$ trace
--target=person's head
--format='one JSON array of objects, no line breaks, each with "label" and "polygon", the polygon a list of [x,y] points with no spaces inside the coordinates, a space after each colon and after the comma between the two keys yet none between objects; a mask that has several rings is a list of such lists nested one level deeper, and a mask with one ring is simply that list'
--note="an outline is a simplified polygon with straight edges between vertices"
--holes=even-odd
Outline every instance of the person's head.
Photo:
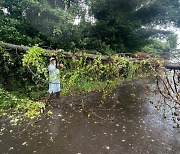
[{"label": "person's head", "polygon": [[50,63],[54,65],[56,65],[56,59],[52,57],[51,59],[50,57]]}]

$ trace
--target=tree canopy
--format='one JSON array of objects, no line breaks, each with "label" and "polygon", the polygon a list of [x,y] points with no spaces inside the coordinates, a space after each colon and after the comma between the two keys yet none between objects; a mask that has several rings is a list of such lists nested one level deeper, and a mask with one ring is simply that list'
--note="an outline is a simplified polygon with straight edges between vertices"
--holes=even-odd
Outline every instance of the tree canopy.
[{"label": "tree canopy", "polygon": [[110,45],[113,50],[134,50],[138,49],[147,43],[149,38],[153,36],[158,36],[158,34],[165,35],[170,34],[167,32],[155,29],[156,25],[175,24],[173,25],[179,26],[179,13],[178,15],[180,5],[179,1],[175,0],[174,1],[164,0],[128,0],[130,1],[122,0],[101,0],[99,1],[93,1],[91,9],[93,14],[97,20],[97,22],[95,26],[94,35],[99,38],[105,43]]},{"label": "tree canopy", "polygon": [[[163,36],[169,41],[172,41],[169,39],[170,32],[162,30],[156,28],[157,25],[172,25],[180,27],[180,2],[177,0],[102,0],[94,1],[96,0],[1,0],[0,5],[1,10],[0,13],[0,40],[6,42],[17,44],[30,45],[38,44],[41,46],[48,46],[52,48],[61,48],[67,50],[74,50],[81,49],[94,50],[108,54],[114,52],[133,52],[139,50],[151,42],[148,38]],[[75,25],[74,21],[78,16],[81,22]],[[87,21],[88,17],[91,22]],[[172,48],[177,45],[173,45]]]}]

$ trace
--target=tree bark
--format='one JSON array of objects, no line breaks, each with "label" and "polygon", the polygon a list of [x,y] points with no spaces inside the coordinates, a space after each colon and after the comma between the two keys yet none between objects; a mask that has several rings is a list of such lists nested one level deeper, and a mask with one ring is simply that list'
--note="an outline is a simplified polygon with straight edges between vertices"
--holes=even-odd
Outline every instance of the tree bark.
[{"label": "tree bark", "polygon": [[[87,57],[87,59],[89,59],[93,60],[99,58],[97,57],[101,57],[103,61],[107,61],[112,59],[110,56],[104,55],[86,54],[80,53],[75,53],[65,52],[66,51],[62,52],[63,55],[67,57],[70,57],[75,56],[80,58],[81,57]],[[4,48],[9,48],[17,51],[17,50],[22,52],[24,53],[31,48],[23,45],[16,45],[8,43],[5,43],[1,42],[0,45],[1,46]],[[45,50],[48,52],[52,52],[55,50]]]},{"label": "tree bark", "polygon": [[31,48],[26,46],[21,45],[20,47],[20,45],[16,45],[8,43],[0,43],[0,47],[1,46],[5,48],[8,48],[20,51],[24,52],[28,50],[29,49]]},{"label": "tree bark", "polygon": [[165,68],[172,70],[180,70],[180,63],[167,63],[166,65],[165,63]]},{"label": "tree bark", "polygon": [[[102,60],[105,61],[111,61],[113,56],[101,55],[90,54],[76,53],[67,52],[63,51],[62,53],[65,57],[70,58],[73,56],[78,57],[76,58],[85,57],[90,60],[93,60],[99,58],[100,56]],[[28,49],[29,51],[30,47],[22,45],[16,45],[8,43],[1,42],[0,45],[1,46],[4,48],[7,48],[12,49],[18,51],[22,51],[20,52],[25,53]],[[166,68],[171,69],[176,69],[180,70],[180,65],[170,64],[165,65]],[[131,58],[133,57],[129,58],[129,60],[136,62],[143,60],[145,59],[143,58]],[[117,56],[122,57],[126,56],[130,56],[131,53],[118,53]],[[56,50],[48,50],[46,49],[47,52],[52,52]]]}]

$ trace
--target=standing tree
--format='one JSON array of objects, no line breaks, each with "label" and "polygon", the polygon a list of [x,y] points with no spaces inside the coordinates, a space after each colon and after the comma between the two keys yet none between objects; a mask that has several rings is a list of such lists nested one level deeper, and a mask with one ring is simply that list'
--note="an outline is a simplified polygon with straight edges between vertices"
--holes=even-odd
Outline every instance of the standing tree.
[{"label": "standing tree", "polygon": [[97,1],[93,0],[90,0],[91,11],[97,21],[93,29],[92,34],[94,37],[100,39],[104,43],[114,50],[119,51],[135,51],[139,49],[148,43],[148,37],[156,37],[162,34],[169,34],[166,32],[161,30],[157,30],[155,26],[159,25],[174,24],[174,26],[179,26],[180,21],[180,17],[179,12],[180,2],[177,0],[169,1],[171,0],[128,0],[130,1],[124,0],[101,0]]}]

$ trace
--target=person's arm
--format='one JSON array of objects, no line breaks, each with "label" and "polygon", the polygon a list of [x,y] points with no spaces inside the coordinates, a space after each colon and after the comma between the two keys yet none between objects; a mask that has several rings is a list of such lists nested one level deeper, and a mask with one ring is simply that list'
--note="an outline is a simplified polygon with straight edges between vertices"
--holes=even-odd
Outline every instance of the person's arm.
[{"label": "person's arm", "polygon": [[58,69],[62,69],[63,68],[63,64],[59,64],[57,67]]}]

